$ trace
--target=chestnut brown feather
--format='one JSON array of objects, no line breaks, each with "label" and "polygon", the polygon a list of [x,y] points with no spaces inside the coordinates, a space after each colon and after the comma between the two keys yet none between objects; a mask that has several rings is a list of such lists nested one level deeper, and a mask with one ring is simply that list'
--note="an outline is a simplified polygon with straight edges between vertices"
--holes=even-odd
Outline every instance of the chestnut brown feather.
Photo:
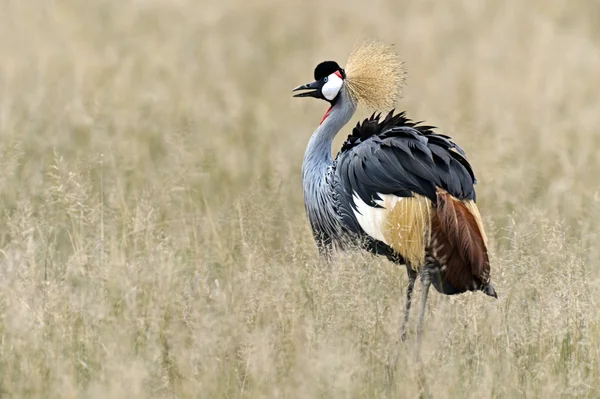
[{"label": "chestnut brown feather", "polygon": [[480,229],[480,223],[466,204],[452,196],[444,190],[437,189],[437,205],[432,214],[432,249],[434,257],[442,269],[443,278],[459,291],[474,290],[482,289],[489,283],[490,267],[487,250],[483,233]]}]

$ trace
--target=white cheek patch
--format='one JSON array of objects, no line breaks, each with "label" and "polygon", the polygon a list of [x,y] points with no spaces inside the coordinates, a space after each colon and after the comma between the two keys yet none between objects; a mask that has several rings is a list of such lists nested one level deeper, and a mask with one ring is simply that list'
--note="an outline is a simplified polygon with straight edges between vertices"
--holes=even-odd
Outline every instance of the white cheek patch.
[{"label": "white cheek patch", "polygon": [[336,73],[334,73],[330,75],[329,74],[327,83],[324,84],[321,90],[323,95],[326,99],[330,101],[334,99],[338,94],[343,84],[343,79],[339,77]]}]

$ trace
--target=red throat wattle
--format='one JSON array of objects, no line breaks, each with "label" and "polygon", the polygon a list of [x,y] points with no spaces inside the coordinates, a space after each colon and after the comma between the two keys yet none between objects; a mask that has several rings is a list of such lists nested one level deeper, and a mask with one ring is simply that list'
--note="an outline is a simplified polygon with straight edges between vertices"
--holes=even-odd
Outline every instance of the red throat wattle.
[{"label": "red throat wattle", "polygon": [[330,114],[332,109],[332,108],[331,106],[326,112],[323,117],[320,123],[321,125],[325,120]]}]

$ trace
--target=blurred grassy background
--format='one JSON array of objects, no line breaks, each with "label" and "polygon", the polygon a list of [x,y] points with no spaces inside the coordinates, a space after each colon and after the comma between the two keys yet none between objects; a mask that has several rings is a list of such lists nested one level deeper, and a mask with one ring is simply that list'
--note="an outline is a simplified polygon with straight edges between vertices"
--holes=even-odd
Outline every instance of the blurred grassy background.
[{"label": "blurred grassy background", "polygon": [[[600,3],[580,0],[486,1],[321,1],[69,0],[0,0],[0,325],[0,397],[88,398],[153,397],[448,397],[600,397],[600,260],[597,247],[600,222],[599,181]],[[432,293],[427,314],[422,367],[415,366],[410,333],[392,382],[385,363],[395,348],[405,292],[405,270],[365,254],[346,254],[327,268],[318,260],[304,214],[299,172],[305,145],[326,107],[322,102],[292,99],[291,88],[311,80],[313,67],[325,58],[344,62],[355,41],[374,37],[396,45],[408,68],[408,85],[399,108],[453,136],[469,154],[479,179],[478,200],[490,238],[498,302],[477,293],[448,298]]]}]

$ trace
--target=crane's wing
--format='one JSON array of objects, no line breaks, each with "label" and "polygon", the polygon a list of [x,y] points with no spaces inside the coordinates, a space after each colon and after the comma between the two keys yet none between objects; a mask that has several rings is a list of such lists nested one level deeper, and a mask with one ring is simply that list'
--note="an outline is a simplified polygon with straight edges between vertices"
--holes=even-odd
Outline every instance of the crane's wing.
[{"label": "crane's wing", "polygon": [[337,174],[347,194],[357,195],[365,204],[376,208],[380,206],[377,202],[382,200],[380,194],[389,194],[401,197],[412,197],[417,194],[436,202],[436,188],[441,188],[459,200],[475,200],[474,185],[476,181],[473,171],[462,149],[448,136],[433,133],[430,126],[422,126],[407,119],[403,113],[394,116],[391,112],[381,123],[378,117],[373,116],[357,126],[344,144],[337,158]]},{"label": "crane's wing", "polygon": [[358,234],[365,233],[371,238],[385,243],[416,268],[425,261],[425,247],[429,245],[433,256],[440,264],[443,271],[448,266],[447,276],[451,285],[456,292],[468,289],[480,288],[489,282],[489,268],[485,235],[475,201],[475,176],[464,152],[450,137],[432,132],[432,127],[420,125],[407,119],[403,113],[394,116],[392,112],[382,121],[374,116],[357,125],[343,146],[337,158],[336,173],[339,184],[339,212],[345,225]]}]

